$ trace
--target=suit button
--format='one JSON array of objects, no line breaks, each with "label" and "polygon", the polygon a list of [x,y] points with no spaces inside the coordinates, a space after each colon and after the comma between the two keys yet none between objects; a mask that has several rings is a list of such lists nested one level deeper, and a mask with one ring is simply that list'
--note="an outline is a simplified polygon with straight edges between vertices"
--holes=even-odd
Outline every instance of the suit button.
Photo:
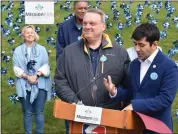
[{"label": "suit button", "polygon": [[140,95],[140,92],[138,92],[137,95]]}]

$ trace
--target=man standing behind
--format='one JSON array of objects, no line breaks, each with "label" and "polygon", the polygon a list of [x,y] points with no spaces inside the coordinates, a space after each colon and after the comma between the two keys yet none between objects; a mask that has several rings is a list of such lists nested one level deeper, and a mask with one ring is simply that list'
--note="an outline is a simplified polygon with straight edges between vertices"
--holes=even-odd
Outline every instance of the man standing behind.
[{"label": "man standing behind", "polygon": [[124,90],[119,87],[117,89],[115,88],[109,75],[108,80],[104,79],[105,86],[113,97],[118,99],[118,101],[124,100],[130,96],[131,98],[131,104],[127,106],[124,110],[133,110],[147,115],[160,120],[168,126],[170,130],[173,130],[171,112],[171,106],[174,100],[178,86],[178,68],[175,63],[175,62],[170,59],[161,52],[158,48],[158,43],[160,36],[159,30],[154,24],[144,23],[137,27],[133,33],[132,38],[136,52],[137,52],[138,58],[132,61],[130,67],[129,76],[131,88],[127,90]]},{"label": "man standing behind", "polygon": [[73,9],[75,14],[72,18],[66,21],[61,24],[58,30],[56,41],[56,61],[58,57],[62,52],[63,50],[66,46],[71,44],[81,39],[80,37],[82,33],[82,26],[83,18],[85,13],[88,8],[88,2],[83,0],[84,1],[80,0],[82,1],[74,1],[74,5]]},{"label": "man standing behind", "polygon": [[111,75],[116,86],[127,87],[127,74],[128,64],[123,63],[129,60],[128,54],[125,49],[119,46],[114,45],[111,41],[108,35],[103,33],[106,27],[105,22],[105,14],[101,10],[97,9],[89,9],[86,13],[83,20],[83,32],[82,39],[66,47],[63,52],[59,57],[57,61],[56,70],[54,80],[56,84],[56,90],[57,96],[66,102],[71,103],[77,103],[81,100],[84,105],[90,106],[94,106],[107,108],[114,109],[120,109],[120,102],[114,101],[108,96],[109,94],[103,83],[103,79],[104,75],[101,79],[95,80],[99,77],[107,72],[107,75]]}]

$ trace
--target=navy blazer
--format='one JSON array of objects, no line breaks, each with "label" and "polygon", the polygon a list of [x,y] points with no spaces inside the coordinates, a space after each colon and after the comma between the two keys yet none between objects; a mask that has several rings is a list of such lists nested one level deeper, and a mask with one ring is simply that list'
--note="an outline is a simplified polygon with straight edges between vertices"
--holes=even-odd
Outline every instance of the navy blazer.
[{"label": "navy blazer", "polygon": [[129,74],[130,82],[130,89],[128,90],[118,89],[117,98],[124,100],[129,97],[132,96],[131,102],[134,111],[139,112],[160,120],[166,124],[171,130],[173,130],[172,126],[171,107],[172,104],[176,95],[177,90],[178,86],[178,68],[174,61],[173,61],[166,56],[160,51],[159,51],[154,59],[140,85],[140,62],[137,58],[131,63],[130,68]]}]

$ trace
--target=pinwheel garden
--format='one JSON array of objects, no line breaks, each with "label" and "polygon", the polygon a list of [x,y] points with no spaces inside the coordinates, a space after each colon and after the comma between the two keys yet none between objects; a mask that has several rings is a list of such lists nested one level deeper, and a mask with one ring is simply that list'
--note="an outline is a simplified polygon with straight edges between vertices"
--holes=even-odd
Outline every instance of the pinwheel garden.
[{"label": "pinwheel garden", "polygon": [[[159,44],[165,54],[176,62],[178,66],[178,2],[174,1],[170,2],[171,1],[150,1],[152,2],[146,1],[139,2],[131,1],[102,1],[98,0],[96,1],[90,1],[89,6],[95,8],[99,8],[103,10],[106,14],[106,22],[107,28],[105,32],[110,36],[113,41],[122,46],[126,48],[132,47],[133,45],[130,38],[132,33],[136,26],[143,22],[147,22],[155,24],[159,27],[161,36]],[[13,72],[12,65],[12,58],[15,48],[23,42],[21,35],[21,29],[24,25],[25,17],[24,1],[5,1],[1,3],[1,29],[0,27],[2,43],[1,52],[1,97],[1,115],[2,133],[20,133],[24,132],[23,127],[23,121],[21,105],[19,103],[18,97],[15,93],[15,80],[16,78]],[[55,70],[56,60],[56,52],[55,48],[56,40],[56,36],[58,28],[62,22],[69,19],[73,15],[72,12],[73,1],[54,1],[55,13],[55,24],[51,25],[35,25],[36,31],[40,37],[39,44],[43,45],[47,49],[50,63],[52,78],[53,78]],[[52,100],[46,104],[45,111],[45,124],[44,133],[64,133],[65,130],[63,120],[55,119],[53,115],[53,108],[54,100],[57,99],[55,91],[54,82],[51,90],[52,94]],[[174,133],[178,132],[178,94],[172,107],[172,111],[174,127]]]}]

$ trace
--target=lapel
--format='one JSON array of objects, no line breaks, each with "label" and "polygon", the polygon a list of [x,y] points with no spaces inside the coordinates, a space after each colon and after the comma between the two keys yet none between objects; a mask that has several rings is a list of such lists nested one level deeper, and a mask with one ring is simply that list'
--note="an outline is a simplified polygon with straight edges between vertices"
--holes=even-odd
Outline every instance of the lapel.
[{"label": "lapel", "polygon": [[135,74],[134,77],[136,80],[136,85],[138,90],[140,86],[140,64],[141,64],[139,60],[137,58],[136,65],[134,66],[134,70],[133,70]]},{"label": "lapel", "polygon": [[134,84],[135,83],[136,87],[136,89],[139,89],[140,85],[140,61],[137,59],[134,63],[133,68],[130,73],[131,73],[131,77],[133,75],[132,79],[134,79],[132,80],[137,82],[131,83]]},{"label": "lapel", "polygon": [[[152,63],[149,68],[142,81],[140,87],[141,88],[147,81],[148,80],[150,79],[150,74],[154,72],[156,72],[157,69],[160,65],[161,61],[162,61],[164,56],[162,52],[160,51],[158,51],[158,52]],[[140,75],[139,76],[140,78]]]}]

